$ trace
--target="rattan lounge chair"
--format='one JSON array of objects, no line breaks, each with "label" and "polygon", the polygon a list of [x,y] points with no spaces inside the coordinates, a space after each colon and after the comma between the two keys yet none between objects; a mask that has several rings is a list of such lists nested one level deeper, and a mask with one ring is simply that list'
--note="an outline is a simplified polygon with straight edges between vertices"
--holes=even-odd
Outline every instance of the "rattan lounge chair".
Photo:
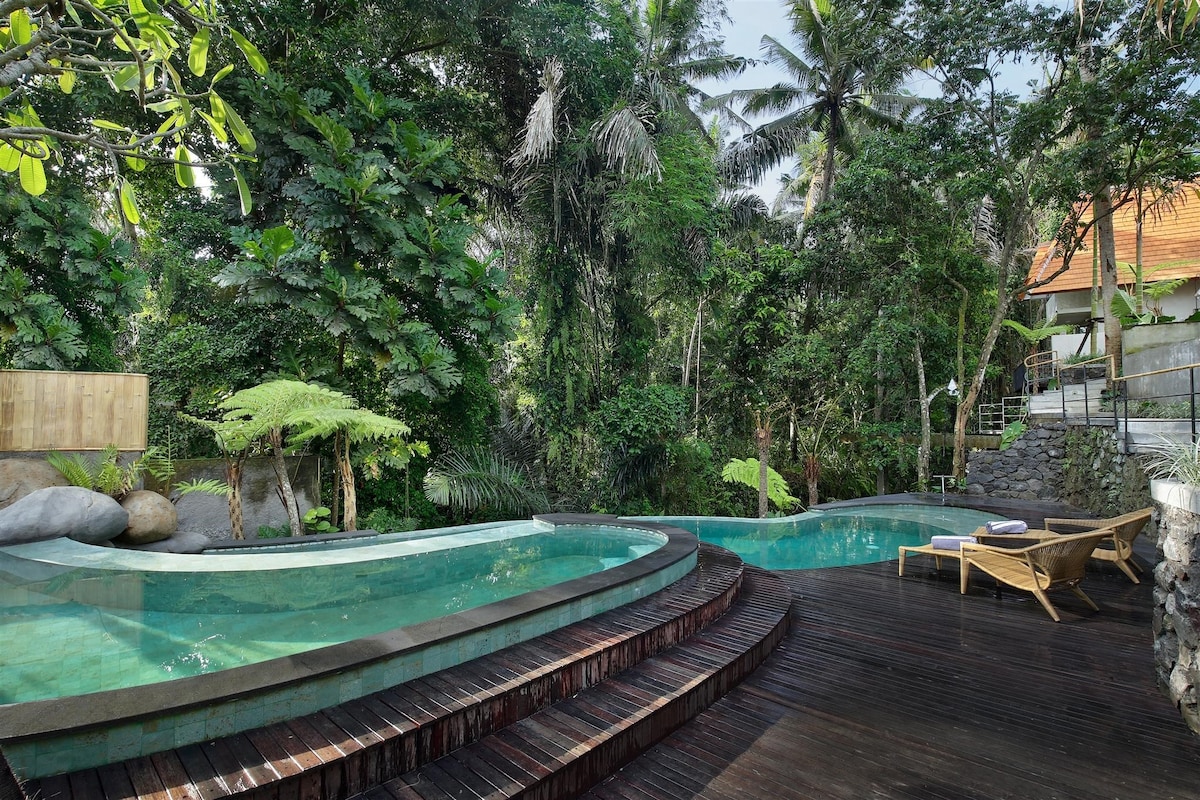
[{"label": "rattan lounge chair", "polygon": [[1114,563],[1135,583],[1140,583],[1131,566],[1141,571],[1141,566],[1132,560],[1133,550],[1133,542],[1145,527],[1151,516],[1152,509],[1146,508],[1141,510],[1108,519],[1094,520],[1047,518],[1044,522],[1047,529],[1054,531],[1060,530],[1067,533],[1104,529],[1111,529],[1113,533],[1094,550],[1091,557],[1097,559]]},{"label": "rattan lounge chair", "polygon": [[992,576],[1001,584],[1032,592],[1055,622],[1061,621],[1045,592],[1062,587],[1068,588],[1094,610],[1100,609],[1079,587],[1093,550],[1101,541],[1113,535],[1113,530],[1105,530],[1059,536],[1041,541],[1023,548],[1013,549],[980,544],[963,544],[961,550],[962,563],[960,589],[963,594],[967,592],[971,567],[977,567]]}]

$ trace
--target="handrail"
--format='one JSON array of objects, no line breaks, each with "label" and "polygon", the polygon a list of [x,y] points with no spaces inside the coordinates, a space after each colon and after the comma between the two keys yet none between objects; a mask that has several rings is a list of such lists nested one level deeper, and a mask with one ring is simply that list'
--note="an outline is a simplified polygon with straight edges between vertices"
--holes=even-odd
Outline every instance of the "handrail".
[{"label": "handrail", "polygon": [[1042,351],[1031,354],[1024,359],[1026,367],[1034,367],[1049,363],[1053,364],[1058,362],[1057,351],[1050,351]]},{"label": "handrail", "polygon": [[[1120,376],[1116,375],[1116,360],[1110,353],[1070,364],[1058,361],[1055,351],[1044,351],[1027,357],[1024,362],[1028,370],[1046,370],[1045,377],[1059,378],[1062,390],[1062,419],[1068,419],[1067,396],[1062,380],[1074,368],[1105,362],[1106,379],[1113,391],[1102,393],[1101,397],[1113,403],[1111,416],[1114,433],[1123,432],[1126,447],[1130,442],[1130,398],[1128,389],[1119,391],[1118,386],[1124,389],[1131,380],[1187,371],[1187,387],[1175,394],[1143,399],[1159,401],[1172,397],[1186,397],[1192,442],[1200,442],[1200,397],[1196,370],[1200,370],[1200,362]],[[1086,370],[1082,384],[1084,425],[1092,425]],[[1124,425],[1120,424],[1123,406]]]},{"label": "handrail", "polygon": [[1088,360],[1068,363],[1063,361],[1060,366],[1060,370],[1068,368],[1084,366],[1090,365],[1102,361],[1108,362],[1111,371],[1115,371],[1115,358],[1107,353]]},{"label": "handrail", "polygon": [[1136,378],[1140,378],[1175,372],[1187,369],[1193,369],[1200,368],[1200,363],[1194,363],[1192,364],[1172,367],[1129,375],[1113,377],[1113,381],[1128,381]]}]

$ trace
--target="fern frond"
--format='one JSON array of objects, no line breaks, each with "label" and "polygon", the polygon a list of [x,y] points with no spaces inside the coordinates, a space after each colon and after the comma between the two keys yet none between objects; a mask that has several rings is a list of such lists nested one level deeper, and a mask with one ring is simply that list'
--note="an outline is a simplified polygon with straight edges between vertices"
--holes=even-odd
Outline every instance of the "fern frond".
[{"label": "fern frond", "polygon": [[486,506],[512,513],[522,513],[544,511],[550,506],[544,493],[529,487],[525,471],[521,466],[492,451],[482,448],[470,448],[443,455],[424,477],[424,491],[427,498],[436,504],[470,512]]},{"label": "fern frond", "polygon": [[90,489],[94,489],[96,485],[96,476],[93,462],[78,454],[67,455],[57,451],[49,451],[46,456],[47,462],[61,474],[67,480],[70,485]]},{"label": "fern frond", "polygon": [[169,483],[176,473],[173,462],[159,447],[149,447],[135,463],[135,468],[138,475],[144,472],[149,474],[163,483]]},{"label": "fern frond", "polygon": [[177,483],[171,488],[180,497],[194,493],[201,493],[219,496],[227,496],[231,490],[226,482],[214,479],[196,479]]},{"label": "fern frond", "polygon": [[[759,461],[754,458],[743,459],[733,459],[722,468],[722,479],[726,482],[743,484],[757,491],[759,487]],[[787,482],[774,468],[767,467],[767,489],[768,499],[782,510],[801,503],[800,499],[791,495]]]}]

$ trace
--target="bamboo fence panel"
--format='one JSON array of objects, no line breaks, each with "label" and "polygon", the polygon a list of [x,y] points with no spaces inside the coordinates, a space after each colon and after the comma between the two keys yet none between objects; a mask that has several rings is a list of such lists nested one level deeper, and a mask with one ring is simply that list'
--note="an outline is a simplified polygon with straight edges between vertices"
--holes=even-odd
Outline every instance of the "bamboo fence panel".
[{"label": "bamboo fence panel", "polygon": [[0,451],[12,452],[71,451],[99,450],[112,443],[122,451],[145,451],[147,444],[148,405],[148,376],[143,374],[47,371],[28,370],[0,370]]}]

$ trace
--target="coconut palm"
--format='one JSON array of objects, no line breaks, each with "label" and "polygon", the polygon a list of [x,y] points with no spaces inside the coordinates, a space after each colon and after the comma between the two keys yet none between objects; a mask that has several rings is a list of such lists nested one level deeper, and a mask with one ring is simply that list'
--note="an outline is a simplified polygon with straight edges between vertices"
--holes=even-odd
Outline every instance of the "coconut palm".
[{"label": "coconut palm", "polygon": [[[792,0],[790,14],[799,52],[795,52],[773,36],[763,36],[760,45],[766,61],[789,74],[791,80],[760,89],[736,90],[713,100],[749,131],[727,155],[727,170],[756,182],[768,172],[798,155],[806,146],[815,162],[810,181],[819,203],[830,196],[838,156],[852,157],[856,129],[860,126],[899,128],[905,111],[918,100],[897,90],[905,74],[883,55],[883,48],[871,37],[862,35],[872,20],[824,0]],[[729,109],[735,103],[741,106],[743,115],[781,114],[774,119],[754,128]],[[810,147],[815,137],[818,148]]]},{"label": "coconut palm", "polygon": [[[653,139],[665,115],[671,115],[702,133],[706,128],[689,104],[692,99],[709,99],[693,83],[706,78],[728,78],[741,73],[750,61],[724,53],[723,41],[712,36],[710,21],[726,16],[722,5],[714,0],[650,0],[643,6],[631,3],[627,19],[639,55],[631,86],[589,127],[591,145],[602,158],[605,167],[636,178],[660,173]],[[541,80],[543,89],[528,115],[514,163],[527,170],[548,159],[554,154],[564,115],[564,91],[572,77],[557,58],[547,63]]]}]

